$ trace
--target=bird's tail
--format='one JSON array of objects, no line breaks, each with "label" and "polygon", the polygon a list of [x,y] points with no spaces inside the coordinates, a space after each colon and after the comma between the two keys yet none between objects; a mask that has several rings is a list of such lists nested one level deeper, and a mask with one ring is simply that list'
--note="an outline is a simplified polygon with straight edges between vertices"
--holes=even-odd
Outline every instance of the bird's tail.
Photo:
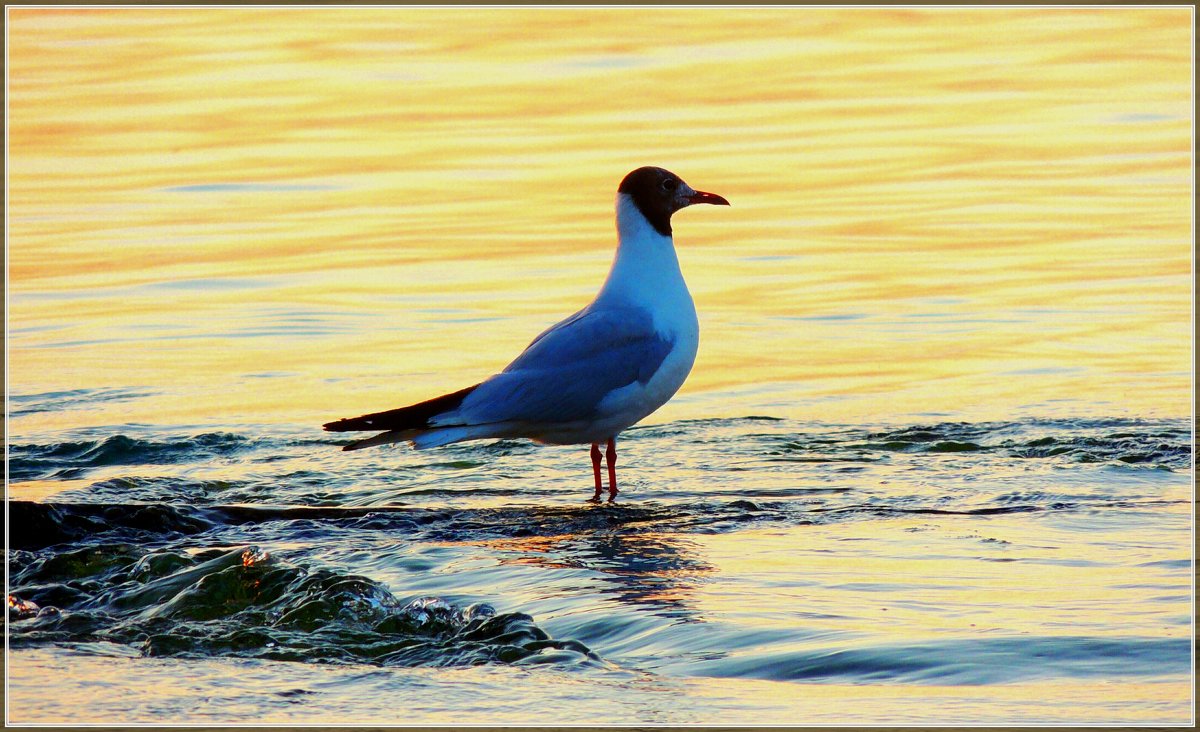
[{"label": "bird's tail", "polygon": [[408,440],[418,447],[430,447],[469,438],[474,435],[455,436],[461,431],[472,432],[468,427],[441,427],[432,423],[435,418],[448,412],[458,409],[462,402],[478,385],[457,391],[406,407],[349,418],[345,418],[323,425],[325,430],[335,432],[385,430],[381,434],[345,445],[344,450],[354,450]]},{"label": "bird's tail", "polygon": [[492,424],[437,427],[426,430],[395,430],[382,433],[373,437],[351,443],[342,448],[347,451],[407,441],[416,449],[432,448],[464,440],[481,439],[506,436],[509,426],[506,422]]},{"label": "bird's tail", "polygon": [[420,434],[420,430],[395,430],[381,433],[373,437],[353,442],[346,445],[341,449],[348,451],[383,445],[410,440]]}]

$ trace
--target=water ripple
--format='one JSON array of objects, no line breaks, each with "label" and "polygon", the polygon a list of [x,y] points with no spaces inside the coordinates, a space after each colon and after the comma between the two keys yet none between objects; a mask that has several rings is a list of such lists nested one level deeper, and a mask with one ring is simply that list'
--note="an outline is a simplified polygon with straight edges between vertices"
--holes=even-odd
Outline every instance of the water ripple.
[{"label": "water ripple", "polygon": [[[805,532],[830,532],[836,542],[879,541],[913,531],[932,538],[947,521],[967,534],[919,558],[969,558],[976,567],[1105,569],[1103,561],[1061,553],[984,527],[1052,522],[1092,537],[1097,526],[1123,526],[1135,515],[1170,523],[1189,503],[1178,487],[1191,460],[1190,428],[1182,421],[1122,420],[943,423],[882,427],[804,424],[766,417],[676,422],[633,429],[623,439],[628,479],[616,504],[591,505],[586,453],[569,448],[537,448],[519,440],[457,445],[426,453],[393,448],[349,457],[315,430],[260,427],[175,433],[144,425],[106,432],[95,428],[9,446],[12,479],[71,486],[45,501],[10,500],[9,621],[14,646],[112,644],[148,656],[219,656],[409,667],[531,664],[605,668],[616,662],[666,673],[788,681],[988,684],[1030,679],[1175,673],[1185,664],[1185,642],[1172,638],[1033,635],[947,636],[929,642],[890,644],[820,627],[855,622],[852,605],[826,607],[804,595],[788,629],[734,628],[711,622],[695,597],[721,568],[712,551],[728,537],[753,536],[760,553],[764,535],[794,536],[786,552],[805,551]],[[845,577],[788,577],[783,588],[811,588],[946,612],[932,595],[954,592],[954,582],[916,584],[896,576]],[[1190,559],[1132,563],[1156,581],[1121,583],[1121,587],[1153,587],[1152,603],[1187,598],[1171,575],[1190,571]],[[892,551],[883,543],[866,554],[868,565]],[[558,638],[535,616],[549,614]],[[811,561],[833,549],[810,548]],[[747,562],[743,575],[766,571]],[[479,586],[493,593],[480,605]],[[658,470],[671,479],[647,480]]]}]

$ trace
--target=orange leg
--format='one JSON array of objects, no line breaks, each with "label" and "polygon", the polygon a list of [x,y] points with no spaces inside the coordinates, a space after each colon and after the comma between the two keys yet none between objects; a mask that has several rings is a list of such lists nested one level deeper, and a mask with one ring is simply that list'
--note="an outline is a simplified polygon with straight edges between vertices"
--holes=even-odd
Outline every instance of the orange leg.
[{"label": "orange leg", "polygon": [[591,447],[591,457],[595,483],[595,494],[590,500],[594,502],[599,502],[602,489],[601,472],[601,451],[598,443],[593,443]]},{"label": "orange leg", "polygon": [[[607,443],[607,449],[606,454],[608,470],[609,486],[609,501],[612,502],[615,498],[618,492],[616,477],[616,456],[615,438],[610,438]],[[599,479],[597,473],[597,498],[599,495]],[[598,455],[598,445],[594,449]]]}]

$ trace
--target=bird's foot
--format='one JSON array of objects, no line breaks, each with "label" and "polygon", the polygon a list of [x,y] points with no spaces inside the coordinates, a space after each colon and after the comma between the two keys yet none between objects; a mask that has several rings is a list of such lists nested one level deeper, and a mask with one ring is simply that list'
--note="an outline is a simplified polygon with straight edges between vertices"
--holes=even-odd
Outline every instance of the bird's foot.
[{"label": "bird's foot", "polygon": [[607,501],[602,501],[601,495],[601,491],[597,491],[591,498],[585,502],[596,504],[606,503],[611,504],[615,503],[618,491],[610,491],[608,494]]}]

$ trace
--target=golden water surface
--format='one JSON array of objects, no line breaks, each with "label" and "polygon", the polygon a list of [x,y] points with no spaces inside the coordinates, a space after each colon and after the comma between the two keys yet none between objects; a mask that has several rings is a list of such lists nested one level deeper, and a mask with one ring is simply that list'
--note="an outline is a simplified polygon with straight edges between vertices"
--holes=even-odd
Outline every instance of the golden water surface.
[{"label": "golden water surface", "polygon": [[[1192,414],[1192,10],[1188,8],[1064,9],[377,9],[195,8],[173,9],[8,9],[8,391],[16,397],[81,390],[78,408],[26,412],[9,425],[10,441],[56,443],[70,430],[148,425],[172,435],[286,424],[290,435],[334,418],[397,406],[475,383],[505,365],[541,329],[588,303],[607,271],[615,242],[612,202],[620,178],[639,165],[661,165],[733,206],[688,208],[674,217],[676,246],[701,319],[701,349],[688,383],[651,421],[758,415],[850,425],[1068,417],[1177,418]],[[892,521],[690,536],[684,541],[722,581],[697,582],[696,611],[770,629],[772,617],[794,625],[801,606],[864,619],[862,629],[926,639],[968,632],[1186,635],[1187,597],[1125,603],[1154,561],[1187,556],[1188,486],[1171,473],[1146,473],[1165,484],[1171,530],[1139,539],[1137,525],[1054,528],[1057,518],[951,519],[939,539],[925,522]],[[973,687],[786,683],[696,676],[683,682],[696,698],[731,697],[759,720],[854,719],[937,721],[942,700],[964,718],[1039,721],[1183,719],[1192,692],[1185,678],[1146,683],[1089,678]],[[59,656],[24,650],[24,702],[53,707],[34,720],[85,719],[89,693],[49,693]],[[707,485],[706,465],[673,466],[632,439],[630,455],[655,488]],[[886,603],[870,583],[898,575],[934,588],[958,614]],[[957,559],[964,536],[986,528],[1030,553],[1031,565]],[[177,467],[115,465],[113,472],[17,484],[14,496],[32,500],[103,478]],[[899,492],[940,494],[936,480],[884,468]],[[555,615],[530,597],[543,587],[514,573],[515,608]],[[805,478],[765,471],[717,476],[790,488]],[[217,461],[186,469],[210,477],[267,468]],[[112,662],[97,656],[65,679],[109,679]],[[591,490],[583,452],[577,469],[544,482]],[[321,445],[305,448],[342,471],[369,471]],[[504,573],[490,566],[466,578],[502,595]],[[390,698],[381,695],[365,719],[391,719]],[[334,671],[298,663],[279,677]],[[187,663],[224,681],[227,666]],[[346,721],[344,710],[326,708],[310,717]],[[1077,548],[1083,565],[1053,563]],[[400,571],[383,555],[372,572]],[[380,479],[411,454],[394,453]],[[158,666],[115,663],[136,675]],[[508,492],[476,499],[511,504]],[[515,684],[549,683],[526,673]],[[454,584],[450,569],[429,579]]]},{"label": "golden water surface", "polygon": [[[694,372],[678,398],[652,419],[768,413],[824,420],[905,420],[919,413],[1002,419],[1013,414],[1182,416],[1191,412],[1191,9],[777,9],[217,9],[9,10],[9,385],[14,394],[128,386],[156,395],[152,414],[123,402],[90,410],[95,424],[132,421],[304,422],[389,406],[472,383],[501,367],[541,329],[587,302],[604,276],[614,244],[611,201],[619,178],[637,165],[658,164],[732,201],[732,208],[698,207],[675,216],[676,243],[702,320],[702,344]],[[47,412],[23,423],[30,428],[66,427]]]}]

